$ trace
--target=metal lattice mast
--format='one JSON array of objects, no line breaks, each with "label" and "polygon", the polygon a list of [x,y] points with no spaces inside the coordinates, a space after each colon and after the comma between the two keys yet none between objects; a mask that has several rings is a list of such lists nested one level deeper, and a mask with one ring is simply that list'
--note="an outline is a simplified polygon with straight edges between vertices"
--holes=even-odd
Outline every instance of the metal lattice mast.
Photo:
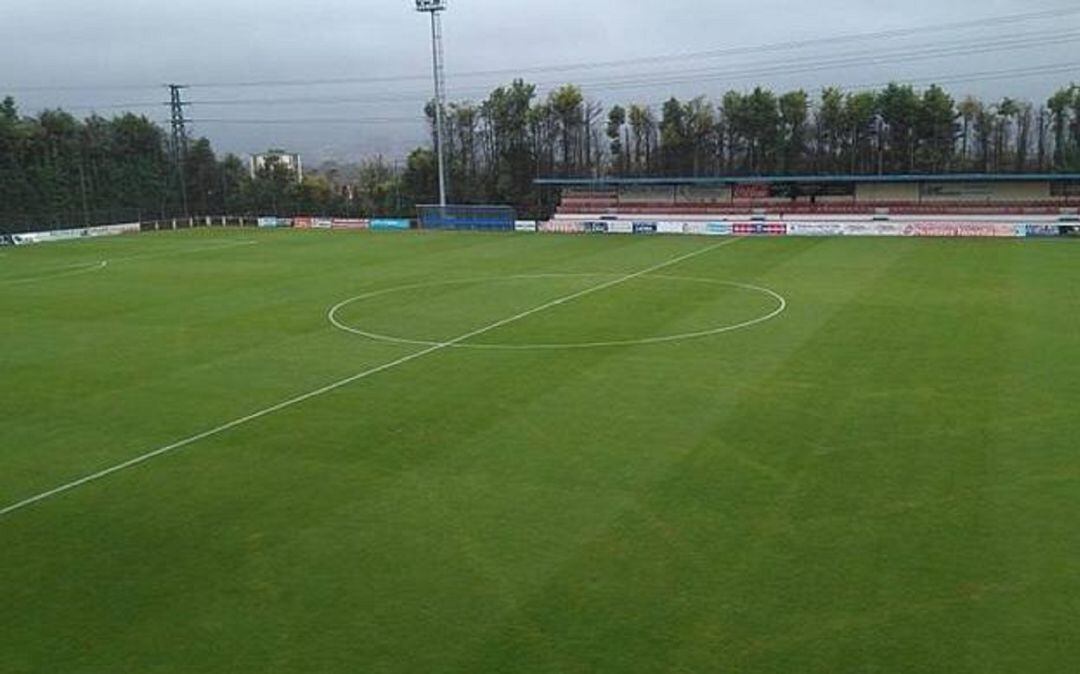
[{"label": "metal lattice mast", "polygon": [[184,216],[189,218],[189,210],[184,167],[187,153],[188,142],[186,125],[187,121],[184,112],[184,108],[187,104],[182,99],[182,93],[186,86],[171,84],[167,86],[170,91],[171,143],[171,157],[173,165],[174,177],[179,187]]},{"label": "metal lattice mast", "polygon": [[446,0],[416,0],[416,7],[417,11],[429,13],[431,17],[432,49],[436,118],[435,123],[435,137],[438,169],[440,206],[445,207],[447,202],[447,183],[445,167],[444,144],[445,82],[443,39],[441,20],[441,13],[447,9]]}]

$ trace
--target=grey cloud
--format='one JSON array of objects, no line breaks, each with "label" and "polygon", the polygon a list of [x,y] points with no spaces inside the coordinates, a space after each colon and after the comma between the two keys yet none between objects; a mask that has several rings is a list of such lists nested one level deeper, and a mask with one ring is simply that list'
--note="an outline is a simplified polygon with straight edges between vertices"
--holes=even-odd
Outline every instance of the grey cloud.
[{"label": "grey cloud", "polygon": [[[220,149],[246,154],[273,145],[299,149],[313,162],[330,156],[349,159],[372,153],[398,155],[425,139],[419,111],[430,87],[424,78],[430,70],[427,25],[408,0],[290,0],[191,0],[187,2],[38,0],[5,7],[0,25],[0,95],[12,87],[25,112],[58,105],[86,115],[89,107],[131,103],[150,104],[139,111],[164,121],[164,82],[208,82],[411,75],[420,78],[408,82],[309,88],[191,89],[190,100],[317,97],[368,98],[390,95],[409,99],[376,104],[192,106],[191,116],[205,119],[357,118],[417,116],[417,122],[373,125],[255,126],[198,123],[195,132],[209,136]],[[732,47],[746,51],[707,63],[726,70],[780,58],[821,58],[835,52],[872,48],[872,44],[816,47],[786,54],[758,54],[754,45],[1070,7],[1072,3],[1013,0],[818,0],[813,3],[784,0],[621,2],[614,0],[549,0],[535,3],[492,0],[452,0],[445,20],[451,92],[482,90],[504,78],[454,78],[455,72],[612,60]],[[850,85],[908,78],[931,79],[953,74],[1065,62],[1076,52],[1076,42],[991,54],[899,64],[865,65],[822,71],[602,91],[586,89],[587,96],[608,103],[702,94],[719,97],[725,89],[761,85],[814,91],[826,84]],[[1059,75],[947,85],[957,96],[971,93],[991,99],[1010,95],[1040,102],[1069,77]],[[889,41],[889,49],[983,38],[990,43],[1017,30],[1008,26]],[[609,80],[650,71],[678,72],[679,64],[526,76],[535,81]],[[1065,20],[1032,22],[1023,29],[1057,32],[1080,27],[1079,14]],[[73,85],[90,87],[79,91],[18,91],[18,86]],[[93,88],[144,83],[142,91]]]}]

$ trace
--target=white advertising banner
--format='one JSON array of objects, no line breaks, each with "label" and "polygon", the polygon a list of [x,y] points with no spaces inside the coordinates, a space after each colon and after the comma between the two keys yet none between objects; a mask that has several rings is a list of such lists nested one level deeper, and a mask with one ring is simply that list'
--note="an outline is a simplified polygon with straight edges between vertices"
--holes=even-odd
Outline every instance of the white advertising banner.
[{"label": "white advertising banner", "polygon": [[847,234],[847,224],[843,223],[837,223],[815,222],[811,223],[801,222],[789,222],[787,225],[787,234],[793,236],[842,236]]},{"label": "white advertising banner", "polygon": [[905,236],[920,237],[969,237],[992,238],[1022,237],[1026,235],[1026,225],[1006,224],[991,222],[980,222],[964,221],[950,222],[936,221],[934,222],[924,222],[904,223],[902,227]]},{"label": "white advertising banner", "polygon": [[106,236],[113,236],[131,233],[138,233],[141,228],[139,223],[130,223],[126,224],[113,225],[76,229],[70,229],[23,233],[11,235],[12,240],[16,245],[20,245],[74,240],[84,238],[92,238]]},{"label": "white advertising banner", "polygon": [[683,223],[683,230],[685,234],[692,235],[720,236],[728,236],[732,234],[732,224],[728,222],[716,221],[710,222],[687,222]]},{"label": "white advertising banner", "polygon": [[894,223],[882,222],[866,222],[864,223],[844,223],[844,235],[849,236],[904,236],[904,231],[903,225]]},{"label": "white advertising banner", "polygon": [[566,221],[552,220],[538,223],[537,231],[547,233],[582,233],[586,230],[583,222],[575,221]]},{"label": "white advertising banner", "polygon": [[685,234],[685,223],[681,222],[660,221],[655,223],[657,233],[662,234]]}]

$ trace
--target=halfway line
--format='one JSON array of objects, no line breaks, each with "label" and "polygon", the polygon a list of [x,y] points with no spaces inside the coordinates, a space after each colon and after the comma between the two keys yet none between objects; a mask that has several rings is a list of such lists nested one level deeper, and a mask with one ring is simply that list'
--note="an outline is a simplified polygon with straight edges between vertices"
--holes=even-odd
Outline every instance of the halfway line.
[{"label": "halfway line", "polygon": [[295,397],[163,447],[41,493],[0,509],[0,516],[4,516],[34,504],[191,445],[200,441],[359,381],[447,348],[554,307],[674,265],[735,242],[740,239],[730,239],[720,243],[683,255],[653,266],[551,301],[444,342],[439,343],[403,357]]}]

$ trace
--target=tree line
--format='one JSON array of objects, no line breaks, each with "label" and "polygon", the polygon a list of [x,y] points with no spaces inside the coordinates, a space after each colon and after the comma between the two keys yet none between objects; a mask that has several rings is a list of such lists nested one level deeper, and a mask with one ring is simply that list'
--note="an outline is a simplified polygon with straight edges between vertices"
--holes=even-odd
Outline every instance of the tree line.
[{"label": "tree line", "polygon": [[[1065,86],[1041,106],[1011,98],[991,103],[971,97],[958,100],[937,84],[920,91],[909,85],[891,84],[881,90],[848,92],[829,86],[815,100],[803,89],[778,94],[761,86],[747,92],[729,91],[717,102],[702,96],[688,100],[672,98],[657,106],[635,103],[607,108],[587,98],[579,87],[567,84],[540,98],[535,86],[519,80],[495,90],[484,102],[457,102],[447,105],[445,149],[449,158],[452,197],[458,201],[503,201],[528,206],[533,198],[532,179],[539,175],[575,177],[620,176],[708,176],[731,175],[1057,172],[1080,171],[1080,85]],[[409,164],[414,171],[425,171],[428,184],[433,184],[430,150],[415,150]],[[434,105],[427,105],[428,118],[434,124]]]},{"label": "tree line", "polygon": [[[519,79],[493,90],[485,100],[453,102],[447,106],[445,143],[452,201],[460,203],[508,203],[524,214],[543,216],[552,208],[532,182],[539,176],[689,176],[807,174],[1065,172],[1080,171],[1080,85],[1065,86],[1040,105],[1009,98],[990,103],[970,97],[958,100],[939,85],[920,90],[896,83],[875,91],[822,90],[814,100],[805,90],[777,93],[765,88],[728,92],[716,101],[702,96],[688,100],[672,98],[658,105],[635,103],[608,107],[587,98],[580,87],[566,84],[541,97],[536,86]],[[81,121],[63,110],[48,110],[34,116],[20,115],[13,98],[0,101],[0,227],[77,225],[193,214],[319,214],[349,216],[411,215],[416,204],[436,201],[437,173],[433,144],[412,151],[402,171],[379,157],[354,166],[329,166],[298,181],[286,168],[272,162],[253,176],[245,162],[233,155],[217,156],[209,140],[200,137],[186,146],[180,173],[175,170],[168,133],[148,118],[127,113],[110,119],[95,115]],[[434,102],[425,111],[434,131]]]},{"label": "tree line", "polygon": [[210,141],[201,137],[190,142],[182,154],[182,171],[177,172],[168,133],[146,117],[129,114],[108,118],[94,115],[81,121],[63,110],[48,110],[34,116],[21,116],[12,97],[0,101],[0,231],[81,226],[192,215],[271,215],[322,214],[340,216],[407,213],[416,196],[401,194],[400,175],[379,158],[367,162],[346,179],[338,170],[315,171],[300,181],[284,166],[271,161],[253,176],[248,164],[235,155],[217,156]]}]

